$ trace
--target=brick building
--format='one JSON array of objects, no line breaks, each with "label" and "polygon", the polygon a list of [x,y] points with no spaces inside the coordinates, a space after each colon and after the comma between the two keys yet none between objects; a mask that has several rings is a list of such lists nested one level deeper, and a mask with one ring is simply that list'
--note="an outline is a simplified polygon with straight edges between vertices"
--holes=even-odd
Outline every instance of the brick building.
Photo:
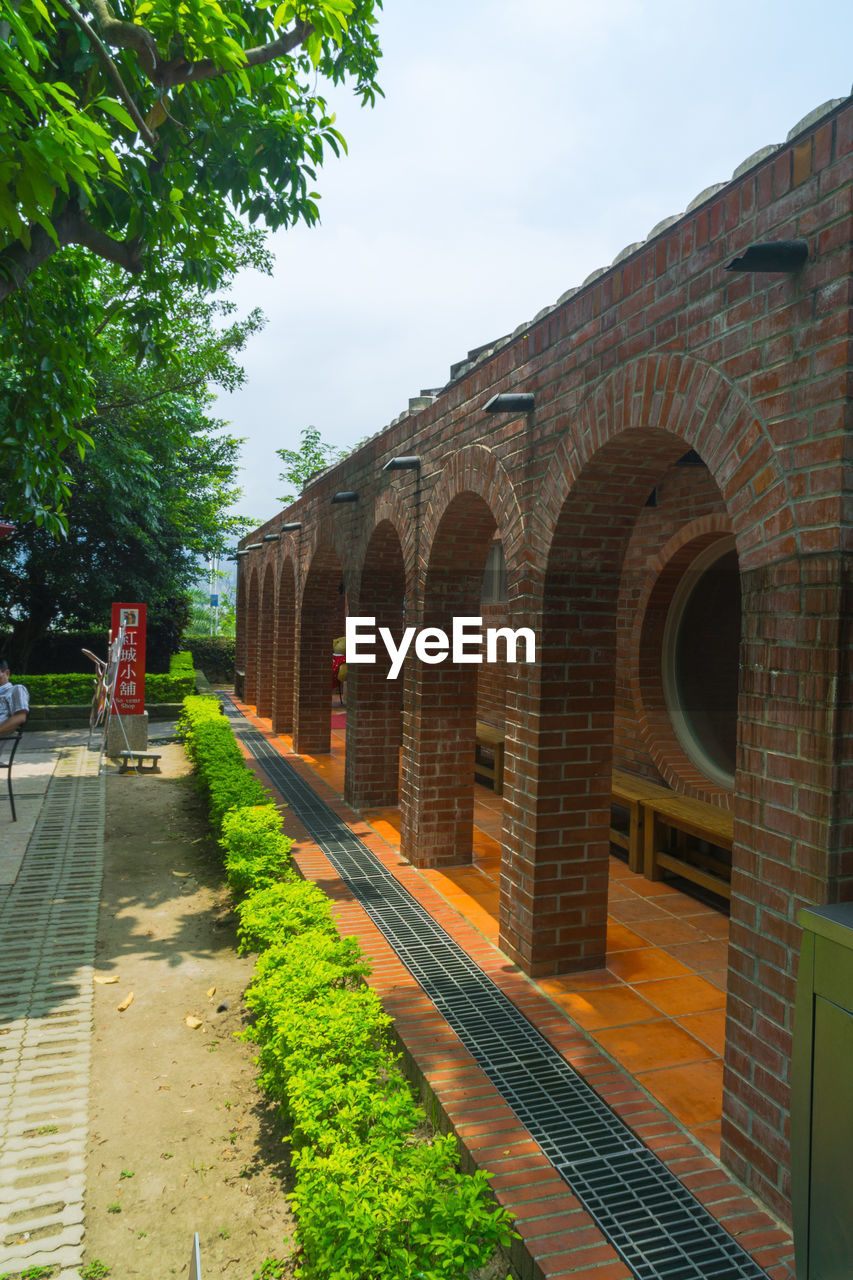
[{"label": "brick building", "polygon": [[[791,1027],[799,945],[797,909],[851,898],[851,244],[853,243],[853,99],[827,105],[511,335],[469,355],[442,389],[415,397],[407,412],[307,486],[300,500],[241,543],[238,581],[238,692],[309,753],[328,751],[331,637],[343,633],[344,606],[398,634],[404,625],[449,627],[461,615],[534,628],[538,662],[491,666],[407,662],[398,681],[378,665],[349,665],[346,798],[356,808],[397,802],[403,852],[417,867],[463,862],[471,857],[475,721],[505,728],[501,948],[531,976],[603,965],[613,767],[734,813],[722,1160],[780,1215],[790,1217],[788,1137]],[[747,250],[789,241],[777,270],[753,270]],[[533,408],[485,412],[497,394],[531,394]],[[418,458],[419,465],[385,469],[391,458]]]}]

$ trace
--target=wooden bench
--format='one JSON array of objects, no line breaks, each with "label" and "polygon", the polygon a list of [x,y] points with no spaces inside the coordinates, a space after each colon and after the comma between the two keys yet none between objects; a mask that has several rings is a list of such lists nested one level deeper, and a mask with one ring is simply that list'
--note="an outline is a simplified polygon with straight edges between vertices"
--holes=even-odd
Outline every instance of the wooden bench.
[{"label": "wooden bench", "polygon": [[629,831],[625,833],[610,825],[610,841],[627,851],[629,869],[642,874],[643,868],[643,802],[666,798],[674,794],[665,787],[642,778],[614,769],[612,776],[612,802],[628,811]]},{"label": "wooden bench", "polygon": [[494,726],[480,722],[476,722],[476,748],[483,746],[493,751],[494,759],[492,765],[480,760],[475,749],[475,776],[478,774],[491,780],[495,794],[502,795],[503,783],[505,731]]},{"label": "wooden bench", "polygon": [[693,837],[730,853],[733,845],[733,814],[729,811],[703,801],[669,792],[665,796],[643,801],[644,875],[651,880],[659,880],[663,871],[669,871],[728,899],[731,895],[730,882],[731,868],[720,858],[693,848],[687,850],[685,837]]},{"label": "wooden bench", "polygon": [[146,762],[150,763],[151,771],[159,772],[159,762],[162,753],[144,750],[130,750],[126,749],[119,752],[120,764],[120,772],[125,773],[132,768],[143,769]]}]

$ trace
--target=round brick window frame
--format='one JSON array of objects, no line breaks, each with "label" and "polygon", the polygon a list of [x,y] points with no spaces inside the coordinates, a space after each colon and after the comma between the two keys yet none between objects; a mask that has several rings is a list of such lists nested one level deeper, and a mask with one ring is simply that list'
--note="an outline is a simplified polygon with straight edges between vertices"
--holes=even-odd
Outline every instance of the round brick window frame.
[{"label": "round brick window frame", "polygon": [[664,637],[672,630],[671,609],[680,593],[684,605],[688,600],[682,586],[685,574],[698,560],[704,561],[713,548],[718,547],[720,556],[735,548],[731,522],[724,512],[696,518],[681,528],[649,562],[647,579],[637,603],[631,635],[629,681],[639,732],[652,761],[667,785],[680,792],[731,807],[735,780],[725,781],[704,771],[688,753],[675,731],[667,705],[664,668]]}]

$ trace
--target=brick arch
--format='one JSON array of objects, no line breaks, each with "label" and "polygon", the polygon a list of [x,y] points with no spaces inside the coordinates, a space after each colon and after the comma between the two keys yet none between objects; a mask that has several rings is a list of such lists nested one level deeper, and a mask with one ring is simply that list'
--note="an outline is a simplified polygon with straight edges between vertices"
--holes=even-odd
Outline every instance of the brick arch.
[{"label": "brick arch", "polygon": [[302,584],[301,596],[298,603],[296,647],[296,688],[294,700],[294,747],[297,752],[329,753],[331,738],[332,646],[333,639],[344,632],[345,597],[339,589],[344,577],[344,566],[333,536],[323,537],[322,526],[315,539]]},{"label": "brick arch", "polygon": [[[449,659],[437,665],[407,661],[403,725],[403,759],[401,805],[401,850],[420,866],[471,861],[473,845],[473,796],[478,666],[454,663]],[[479,616],[483,575],[488,550],[496,532],[504,547],[511,612],[517,610],[524,581],[522,571],[523,519],[510,477],[490,449],[475,444],[451,456],[433,489],[422,528],[418,621],[450,632],[455,616]]]},{"label": "brick arch", "polygon": [[636,464],[652,435],[657,441],[657,451],[667,454],[661,435],[670,437],[673,462],[687,446],[699,454],[717,484],[731,521],[742,571],[792,555],[798,549],[796,511],[787,474],[781,465],[766,427],[743,393],[711,365],[678,353],[662,353],[626,363],[600,382],[585,400],[557,445],[544,484],[536,537],[539,550],[547,556],[560,516],[573,489],[602,451],[623,435],[634,442],[633,460]]},{"label": "brick arch", "polygon": [[[453,506],[453,521],[469,521],[473,532],[481,520],[485,522],[481,506],[488,509],[494,527],[501,538],[506,562],[508,588],[511,600],[520,592],[522,580],[522,549],[525,533],[525,522],[510,476],[497,456],[485,446],[475,444],[459,450],[451,456],[433,488],[422,526],[421,552],[425,576],[436,567],[436,552],[446,558],[448,552],[447,535],[452,526],[448,521],[448,514]],[[472,502],[479,497],[482,506]]]},{"label": "brick arch", "polygon": [[272,716],[274,696],[273,686],[274,682],[276,615],[276,576],[274,560],[268,558],[261,572],[261,590],[258,626],[257,694],[256,700],[257,714],[262,717]]},{"label": "brick arch", "polygon": [[703,550],[732,533],[730,519],[723,513],[710,513],[684,524],[647,563],[647,578],[635,604],[629,649],[629,683],[639,731],[651,758],[663,779],[672,788],[731,809],[732,793],[708,781],[689,758],[675,735],[665,703],[660,665],[660,650],[667,613],[675,590],[684,572]]},{"label": "brick arch", "polygon": [[387,525],[393,530],[400,548],[404,566],[407,590],[411,593],[415,588],[415,576],[417,569],[418,541],[418,514],[415,494],[395,487],[382,493],[375,503],[372,525],[366,537],[366,543],[361,559],[358,590],[360,589],[371,546],[377,530],[380,526]]},{"label": "brick arch", "polygon": [[258,684],[259,622],[260,586],[258,568],[254,565],[248,575],[248,586],[246,592],[246,613],[244,699],[250,705],[256,705]]},{"label": "brick arch", "polygon": [[[375,648],[376,664],[349,664],[346,685],[347,709],[347,739],[345,797],[355,808],[394,805],[398,802],[403,678],[387,679],[390,664],[384,644],[377,643]],[[374,618],[377,636],[379,627],[388,628],[398,643],[403,631],[407,585],[407,568],[398,526],[395,520],[385,516],[373,528],[364,556],[358,590],[358,615]],[[380,504],[399,518],[393,502]]]},{"label": "brick arch", "polygon": [[276,603],[276,619],[272,725],[274,733],[291,734],[293,727],[293,715],[296,615],[296,586],[298,578],[298,564],[288,548],[283,557],[279,569]]},{"label": "brick arch", "polygon": [[303,569],[301,577],[297,577],[297,603],[300,613],[306,592],[310,588],[312,572],[316,576],[322,566],[329,563],[328,558],[330,553],[336,558],[341,578],[345,583],[347,594],[354,593],[357,585],[359,568],[354,551],[357,539],[346,534],[350,526],[342,527],[336,521],[326,518],[314,524],[303,544],[300,558]]}]

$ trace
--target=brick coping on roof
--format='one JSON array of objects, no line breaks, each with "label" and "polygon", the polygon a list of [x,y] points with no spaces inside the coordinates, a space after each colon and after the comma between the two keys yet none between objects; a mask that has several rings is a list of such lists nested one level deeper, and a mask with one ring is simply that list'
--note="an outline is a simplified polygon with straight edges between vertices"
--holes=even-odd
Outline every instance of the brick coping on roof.
[{"label": "brick coping on roof", "polygon": [[[295,841],[291,857],[302,876],[316,882],[333,901],[333,913],[342,932],[356,937],[373,967],[368,981],[392,1019],[407,1074],[418,1089],[432,1122],[444,1132],[454,1131],[460,1146],[463,1167],[483,1169],[492,1175],[490,1185],[499,1203],[514,1214],[521,1239],[513,1243],[510,1262],[521,1280],[630,1280],[632,1273],[433,1004],[290,809],[285,806],[282,815],[286,833]],[[773,1280],[796,1280],[791,1232],[755,1198],[625,1070],[617,1064],[504,955],[457,912],[294,752],[245,704],[234,697],[235,706],[397,880],[467,954],[648,1148],[652,1150]],[[281,803],[285,803],[260,767],[242,747],[251,768]]]}]

